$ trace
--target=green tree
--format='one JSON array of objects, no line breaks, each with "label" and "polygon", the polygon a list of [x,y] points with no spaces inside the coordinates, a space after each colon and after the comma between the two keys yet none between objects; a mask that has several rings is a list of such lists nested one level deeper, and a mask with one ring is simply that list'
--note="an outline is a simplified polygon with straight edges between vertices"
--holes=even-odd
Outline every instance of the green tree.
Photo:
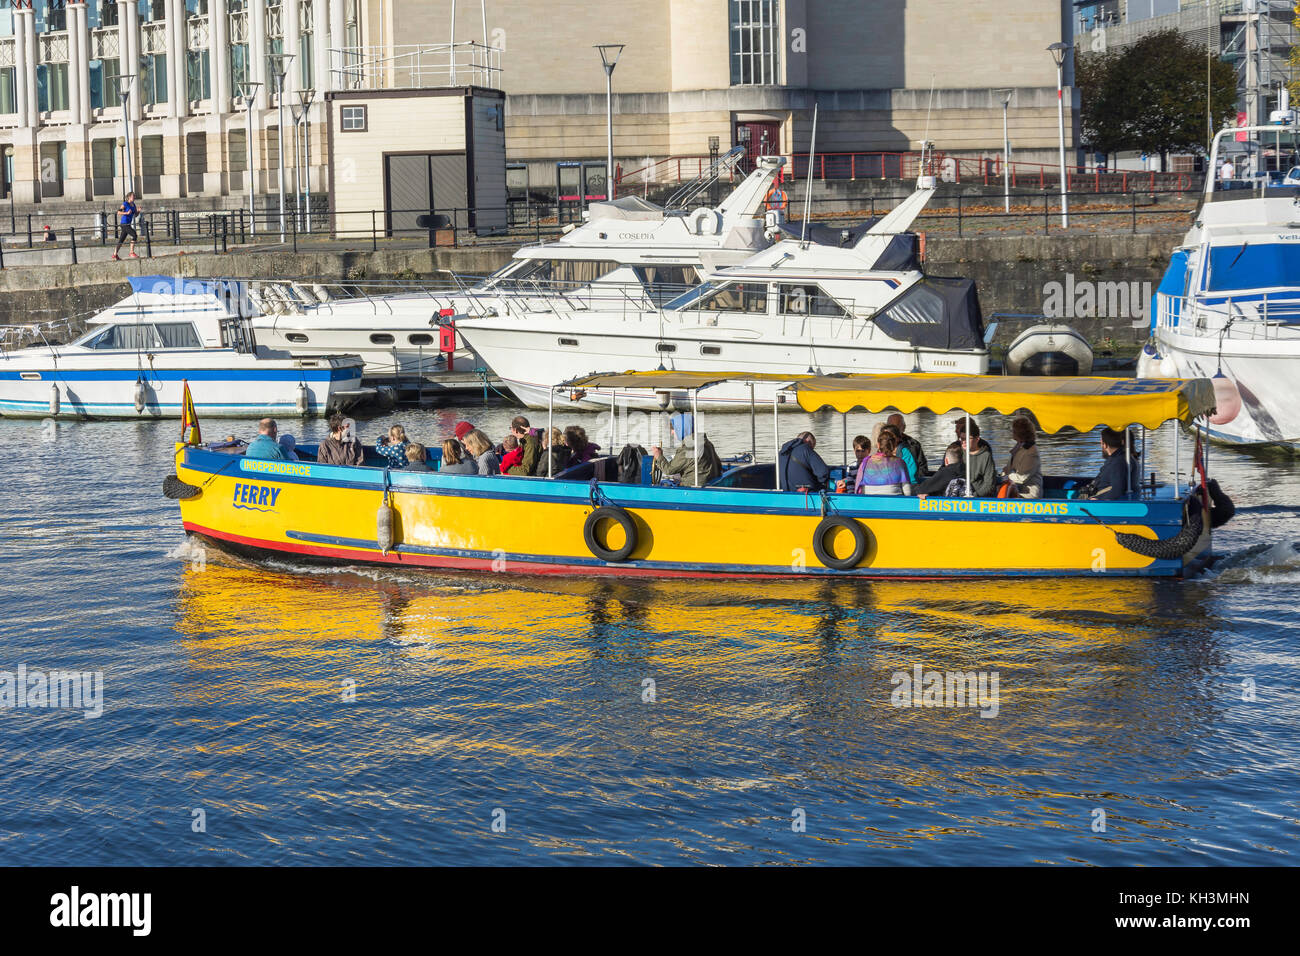
[{"label": "green tree", "polygon": [[[1200,44],[1173,30],[1150,33],[1131,45],[1113,52],[1082,54],[1076,64],[1076,81],[1081,89],[1081,125],[1086,142],[1100,152],[1135,150],[1161,156],[1161,169],[1166,168],[1168,151],[1206,149],[1207,89],[1206,51]],[[1231,65],[1213,58],[1209,73],[1209,118],[1215,131],[1236,114],[1236,76]]]}]

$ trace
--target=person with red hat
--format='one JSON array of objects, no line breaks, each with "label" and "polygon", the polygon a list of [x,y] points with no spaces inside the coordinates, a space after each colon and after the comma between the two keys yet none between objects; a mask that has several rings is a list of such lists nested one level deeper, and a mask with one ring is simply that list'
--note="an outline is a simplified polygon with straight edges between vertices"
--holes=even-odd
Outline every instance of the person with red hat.
[{"label": "person with red hat", "polygon": [[475,426],[468,422],[463,420],[457,422],[454,427],[454,433],[457,440],[463,441],[466,434],[473,430]]}]

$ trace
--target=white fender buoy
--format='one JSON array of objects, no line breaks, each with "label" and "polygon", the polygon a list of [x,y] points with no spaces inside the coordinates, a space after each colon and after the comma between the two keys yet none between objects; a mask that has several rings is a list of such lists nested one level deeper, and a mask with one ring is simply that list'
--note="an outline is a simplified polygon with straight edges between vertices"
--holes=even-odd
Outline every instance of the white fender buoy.
[{"label": "white fender buoy", "polygon": [[394,513],[385,496],[384,501],[377,510],[376,523],[377,542],[384,557],[392,549],[394,541]]},{"label": "white fender buoy", "polygon": [[49,414],[53,417],[57,417],[60,412],[60,396],[57,384],[52,384],[49,405]]},{"label": "white fender buoy", "polygon": [[1242,405],[1241,395],[1235,384],[1220,371],[1211,379],[1216,397],[1216,411],[1210,418],[1211,424],[1222,425],[1232,422],[1240,413]]},{"label": "white fender buoy", "polygon": [[300,415],[307,415],[310,409],[310,400],[309,391],[305,383],[300,383],[298,387],[298,392],[296,402],[296,406],[297,410]]},{"label": "white fender buoy", "polygon": [[145,408],[146,402],[146,390],[144,382],[138,379],[134,391],[134,406],[138,414],[142,414]]},{"label": "white fender buoy", "polygon": [[721,231],[722,217],[717,211],[706,207],[699,207],[690,216],[690,221],[691,232],[696,235],[716,235]]}]

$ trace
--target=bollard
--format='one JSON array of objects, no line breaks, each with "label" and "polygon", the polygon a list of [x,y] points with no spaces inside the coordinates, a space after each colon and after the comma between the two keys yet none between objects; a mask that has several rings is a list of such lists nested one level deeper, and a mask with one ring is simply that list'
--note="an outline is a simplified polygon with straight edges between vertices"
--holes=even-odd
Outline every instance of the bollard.
[{"label": "bollard", "polygon": [[76,240],[75,226],[70,226],[69,230],[70,234],[71,248],[71,261],[74,265],[78,264],[78,260]]}]

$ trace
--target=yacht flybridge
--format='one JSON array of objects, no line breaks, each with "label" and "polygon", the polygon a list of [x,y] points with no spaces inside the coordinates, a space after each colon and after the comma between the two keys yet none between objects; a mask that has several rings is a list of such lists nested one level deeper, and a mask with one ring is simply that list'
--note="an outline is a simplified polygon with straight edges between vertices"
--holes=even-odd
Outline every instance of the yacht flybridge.
[{"label": "yacht flybridge", "polygon": [[[739,367],[763,375],[913,372],[981,374],[988,370],[986,339],[974,285],[970,280],[927,277],[917,259],[917,237],[906,230],[935,193],[933,177],[922,177],[915,192],[879,221],[845,229],[810,225],[807,236],[783,239],[738,264],[711,269],[706,282],[658,308],[556,297],[542,310],[516,306],[493,315],[461,314],[453,319],[458,332],[523,403],[546,408],[552,383],[603,371],[644,368],[700,373]],[[678,397],[600,390],[576,391],[568,400],[583,404],[644,406]],[[752,394],[750,385],[721,385],[698,399],[714,407],[743,406],[766,396]]]},{"label": "yacht flybridge", "polygon": [[[1153,300],[1150,340],[1138,359],[1137,374],[1141,377],[1206,377],[1214,382],[1218,408],[1210,418],[1210,437],[1225,443],[1300,447],[1300,408],[1295,401],[1296,380],[1300,378],[1300,187],[1270,183],[1257,177],[1253,181],[1227,180],[1210,175],[1193,225],[1176,251]],[[1270,148],[1283,136],[1294,137],[1298,128],[1292,125],[1225,129],[1215,136],[1209,169],[1220,170],[1221,147],[1239,134],[1258,134]]]},{"label": "yacht flybridge", "polygon": [[724,174],[729,174],[743,154],[743,147],[724,154],[700,179],[676,192],[663,207],[634,196],[590,204],[586,220],[553,241],[522,247],[505,267],[483,279],[456,278],[442,287],[424,286],[407,294],[339,297],[321,288],[282,284],[264,285],[260,291],[266,315],[253,320],[260,342],[304,356],[344,352],[362,355],[369,376],[430,372],[439,355],[435,340],[440,319],[455,314],[487,316],[539,313],[572,305],[653,308],[701,282],[706,264],[739,263],[771,243],[762,208],[786,160],[782,157],[761,157],[755,169],[715,207],[689,205]]}]

